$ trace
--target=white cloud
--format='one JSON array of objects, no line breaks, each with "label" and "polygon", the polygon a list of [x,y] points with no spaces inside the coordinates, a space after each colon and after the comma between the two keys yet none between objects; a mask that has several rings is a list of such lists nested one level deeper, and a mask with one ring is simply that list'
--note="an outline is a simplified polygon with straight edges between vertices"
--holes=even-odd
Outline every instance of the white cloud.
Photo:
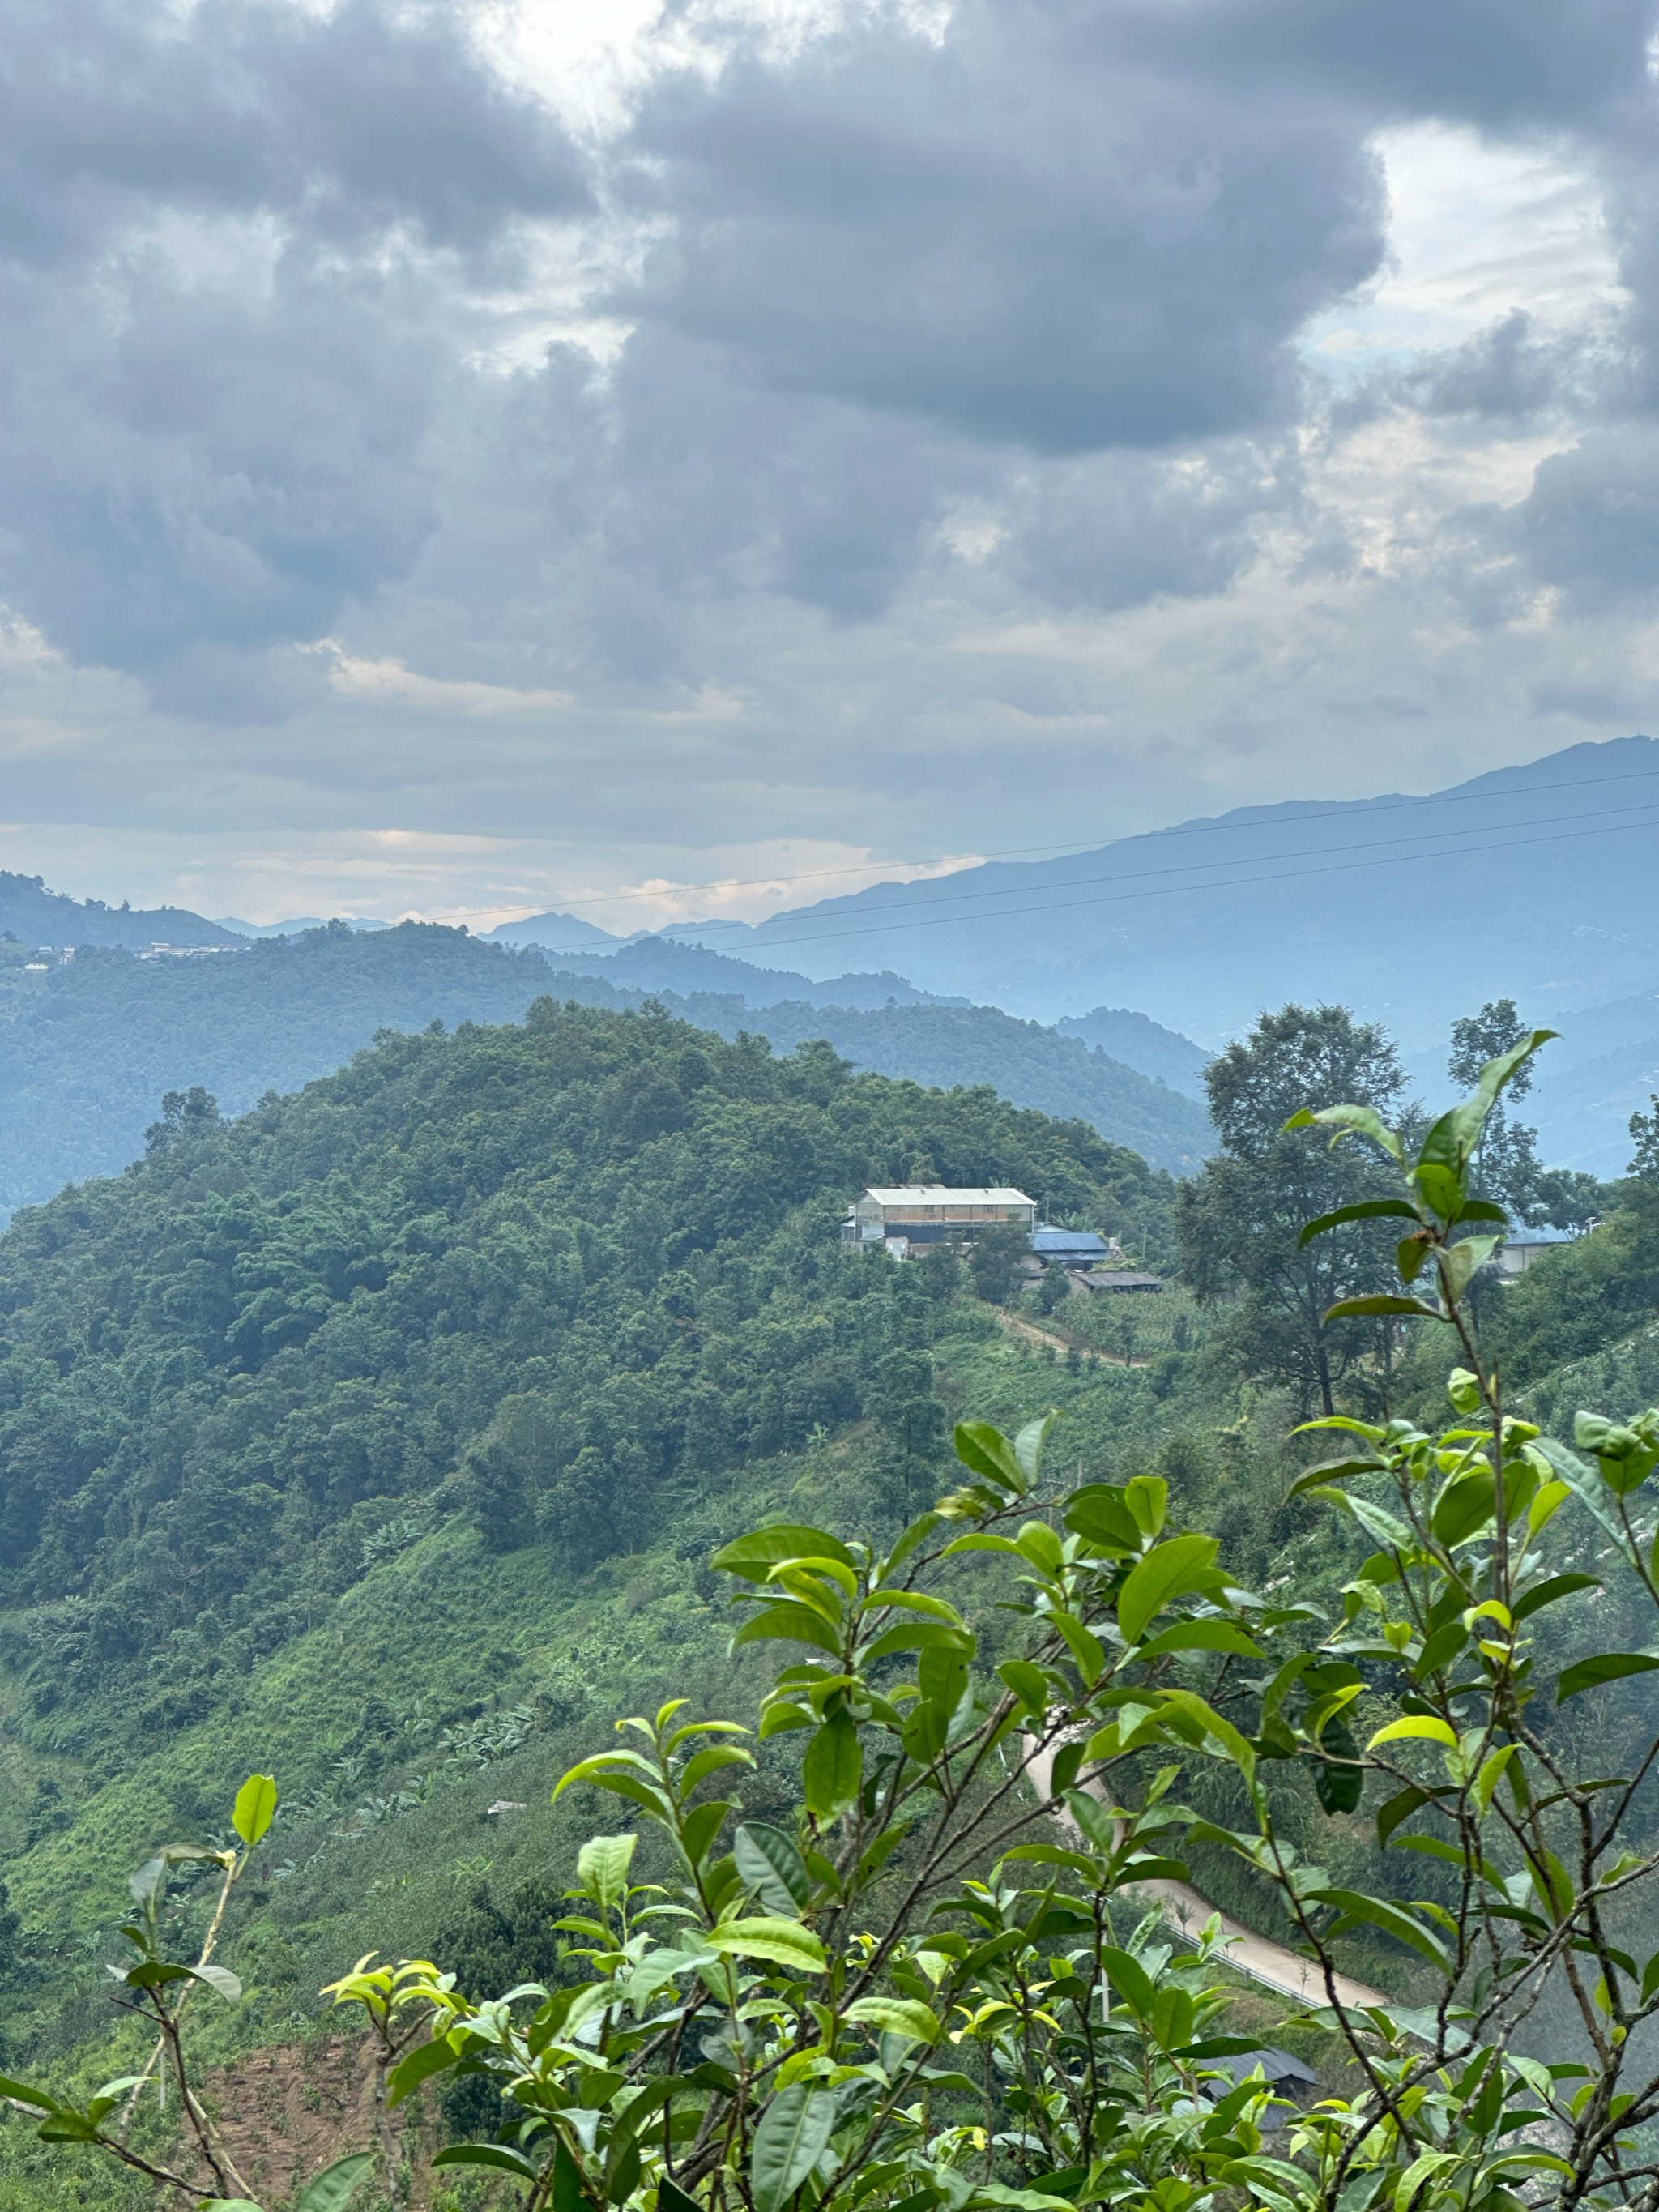
[{"label": "white cloud", "polygon": [[1304,338],[1309,356],[1338,374],[1462,343],[1518,310],[1558,330],[1604,324],[1626,304],[1600,181],[1582,149],[1492,141],[1468,127],[1425,120],[1382,130],[1372,141],[1386,176],[1389,210],[1388,265],[1358,296],[1313,319]]}]

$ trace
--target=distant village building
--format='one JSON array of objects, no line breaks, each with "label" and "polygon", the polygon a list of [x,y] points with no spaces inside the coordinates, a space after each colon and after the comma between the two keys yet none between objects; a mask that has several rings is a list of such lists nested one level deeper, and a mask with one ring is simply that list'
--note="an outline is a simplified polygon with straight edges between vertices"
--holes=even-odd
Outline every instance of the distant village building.
[{"label": "distant village building", "polygon": [[988,1227],[1013,1225],[1030,1234],[1037,1225],[1037,1202],[1012,1187],[927,1186],[868,1187],[842,1224],[842,1243],[860,1248],[884,1247],[902,1258],[912,1247],[969,1242]]},{"label": "distant village building", "polygon": [[1500,1279],[1510,1280],[1518,1277],[1547,1253],[1575,1240],[1571,1232],[1545,1228],[1528,1230],[1506,1237],[1493,1255],[1493,1265]]},{"label": "distant village building", "polygon": [[156,941],[138,954],[140,960],[174,959],[192,960],[236,953],[249,948],[241,945],[209,945],[179,946]]},{"label": "distant village building", "polygon": [[1116,1238],[1109,1242],[1095,1231],[1070,1230],[1038,1224],[1030,1235],[1031,1253],[1044,1266],[1054,1262],[1068,1268],[1106,1265],[1122,1255]]}]

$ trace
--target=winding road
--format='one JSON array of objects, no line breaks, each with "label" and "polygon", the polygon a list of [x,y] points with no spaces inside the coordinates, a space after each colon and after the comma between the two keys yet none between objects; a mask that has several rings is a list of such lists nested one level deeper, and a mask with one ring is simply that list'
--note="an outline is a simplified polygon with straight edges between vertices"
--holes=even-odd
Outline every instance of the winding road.
[{"label": "winding road", "polygon": [[[1193,1936],[1214,1916],[1221,1922],[1223,1948],[1227,1962],[1246,1976],[1300,2003],[1316,2006],[1328,2005],[1331,1995],[1318,1965],[1251,1930],[1215,1906],[1188,1883],[1158,1877],[1136,1886],[1139,1893],[1163,1903],[1165,1918],[1181,1931]],[[1391,2005],[1397,2002],[1376,1989],[1344,1974],[1333,1977],[1336,2000],[1345,2010]],[[1042,1796],[1049,1795],[1052,1751],[1037,1751],[1028,1770]],[[1090,1793],[1103,1799],[1103,1793],[1096,1784]]]}]

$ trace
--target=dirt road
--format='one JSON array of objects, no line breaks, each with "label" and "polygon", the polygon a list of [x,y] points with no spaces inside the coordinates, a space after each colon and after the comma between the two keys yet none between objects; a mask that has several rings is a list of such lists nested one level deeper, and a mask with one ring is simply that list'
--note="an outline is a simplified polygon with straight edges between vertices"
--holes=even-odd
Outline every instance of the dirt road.
[{"label": "dirt road", "polygon": [[[1166,1918],[1176,1928],[1194,1937],[1213,1914],[1220,1919],[1225,1959],[1235,1969],[1297,2002],[1314,2005],[1328,2005],[1332,1999],[1320,1969],[1312,1962],[1247,1928],[1211,1904],[1191,1885],[1170,1879],[1157,1879],[1138,1886],[1138,1893],[1163,1903]],[[1346,2010],[1395,2002],[1379,1990],[1345,1975],[1334,1976],[1335,2001]],[[1029,1769],[1033,1783],[1042,1796],[1048,1795],[1052,1753],[1038,1753]],[[1091,1794],[1104,1796],[1097,1788]]]},{"label": "dirt road", "polygon": [[1145,1358],[1133,1358],[1091,1344],[1073,1344],[1072,1340],[1004,1309],[997,1309],[997,1320],[1006,1331],[1039,1347],[1052,1346],[1060,1356],[1074,1349],[1110,1364],[1144,1368],[1150,1363]]}]

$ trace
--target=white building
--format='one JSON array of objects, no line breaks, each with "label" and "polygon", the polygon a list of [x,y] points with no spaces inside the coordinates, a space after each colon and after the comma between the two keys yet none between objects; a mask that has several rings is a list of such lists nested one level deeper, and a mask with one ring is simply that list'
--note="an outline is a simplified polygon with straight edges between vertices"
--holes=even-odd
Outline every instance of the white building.
[{"label": "white building", "polygon": [[934,1186],[869,1187],[842,1224],[842,1242],[858,1247],[885,1246],[902,1257],[911,1248],[949,1242],[969,1242],[986,1227],[1012,1225],[1029,1234],[1036,1227],[1037,1202],[1012,1187],[957,1187]]}]

